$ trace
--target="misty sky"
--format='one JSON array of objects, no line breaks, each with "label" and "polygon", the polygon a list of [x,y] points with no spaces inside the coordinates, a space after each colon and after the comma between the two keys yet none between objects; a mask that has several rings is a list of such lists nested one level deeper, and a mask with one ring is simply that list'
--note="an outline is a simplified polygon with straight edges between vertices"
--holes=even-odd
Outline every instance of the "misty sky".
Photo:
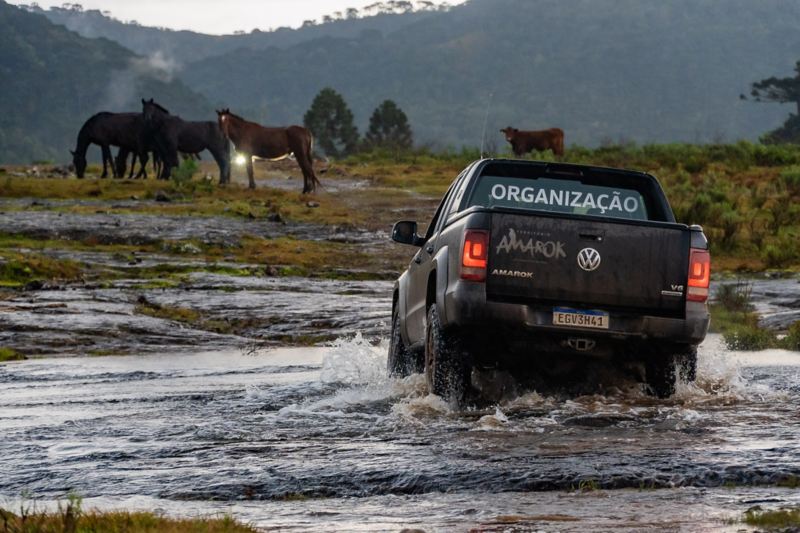
[{"label": "misty sky", "polygon": [[[375,0],[106,0],[69,0],[70,3],[80,3],[87,9],[109,10],[115,18],[125,21],[134,20],[146,26],[161,26],[177,29],[189,29],[205,33],[218,34],[232,33],[237,30],[249,31],[255,28],[265,30],[282,26],[298,27],[306,18],[319,20],[324,16],[351,7],[360,8],[375,3]],[[65,1],[36,0],[44,8],[62,5]],[[9,0],[14,4],[30,4],[33,0]],[[450,4],[461,3],[465,0],[449,0]]]}]

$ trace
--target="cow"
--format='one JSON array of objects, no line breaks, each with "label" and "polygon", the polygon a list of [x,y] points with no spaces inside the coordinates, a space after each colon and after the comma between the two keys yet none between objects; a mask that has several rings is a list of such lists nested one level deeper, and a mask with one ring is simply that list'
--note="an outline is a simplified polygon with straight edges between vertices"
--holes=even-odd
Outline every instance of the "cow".
[{"label": "cow", "polygon": [[532,131],[523,131],[509,126],[499,131],[505,134],[506,140],[511,144],[514,155],[519,157],[533,150],[543,151],[550,148],[556,156],[563,156],[564,152],[564,135],[563,130],[556,128],[551,128],[546,130]]}]

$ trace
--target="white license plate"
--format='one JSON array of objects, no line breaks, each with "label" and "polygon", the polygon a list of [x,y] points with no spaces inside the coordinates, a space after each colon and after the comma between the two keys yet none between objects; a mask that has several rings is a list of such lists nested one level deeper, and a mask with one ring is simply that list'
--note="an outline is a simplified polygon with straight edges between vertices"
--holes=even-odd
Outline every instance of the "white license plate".
[{"label": "white license plate", "polygon": [[553,310],[553,325],[585,328],[600,329],[609,329],[609,315],[607,312],[594,310],[580,310],[563,307],[555,307]]}]

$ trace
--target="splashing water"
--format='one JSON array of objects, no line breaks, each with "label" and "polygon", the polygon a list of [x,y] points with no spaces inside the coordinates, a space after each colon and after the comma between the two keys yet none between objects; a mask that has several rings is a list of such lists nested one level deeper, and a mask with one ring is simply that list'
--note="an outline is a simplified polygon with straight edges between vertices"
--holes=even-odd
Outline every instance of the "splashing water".
[{"label": "splashing water", "polygon": [[352,338],[336,340],[330,347],[324,357],[322,365],[321,380],[326,383],[339,383],[357,385],[383,386],[387,383],[386,356],[388,349],[388,343],[385,339],[377,346],[370,344],[359,332]]}]

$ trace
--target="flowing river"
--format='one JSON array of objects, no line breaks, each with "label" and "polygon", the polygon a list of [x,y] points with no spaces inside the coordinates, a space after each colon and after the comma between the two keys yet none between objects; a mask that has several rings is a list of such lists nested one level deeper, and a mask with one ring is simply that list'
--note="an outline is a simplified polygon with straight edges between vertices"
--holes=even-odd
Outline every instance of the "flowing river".
[{"label": "flowing river", "polygon": [[0,366],[0,498],[10,505],[31,493],[47,505],[74,489],[89,507],[160,510],[173,515],[228,513],[270,531],[399,531],[405,527],[436,531],[743,530],[738,520],[751,505],[766,507],[800,503],[800,491],[783,486],[797,486],[800,470],[800,352],[730,353],[714,335],[701,346],[697,385],[681,385],[673,399],[656,400],[644,395],[636,384],[619,377],[603,385],[603,395],[523,391],[515,399],[456,412],[425,391],[422,375],[394,381],[385,377],[385,343],[376,346],[357,335],[324,348],[263,349],[251,354],[239,350],[110,357],[37,359]]}]

